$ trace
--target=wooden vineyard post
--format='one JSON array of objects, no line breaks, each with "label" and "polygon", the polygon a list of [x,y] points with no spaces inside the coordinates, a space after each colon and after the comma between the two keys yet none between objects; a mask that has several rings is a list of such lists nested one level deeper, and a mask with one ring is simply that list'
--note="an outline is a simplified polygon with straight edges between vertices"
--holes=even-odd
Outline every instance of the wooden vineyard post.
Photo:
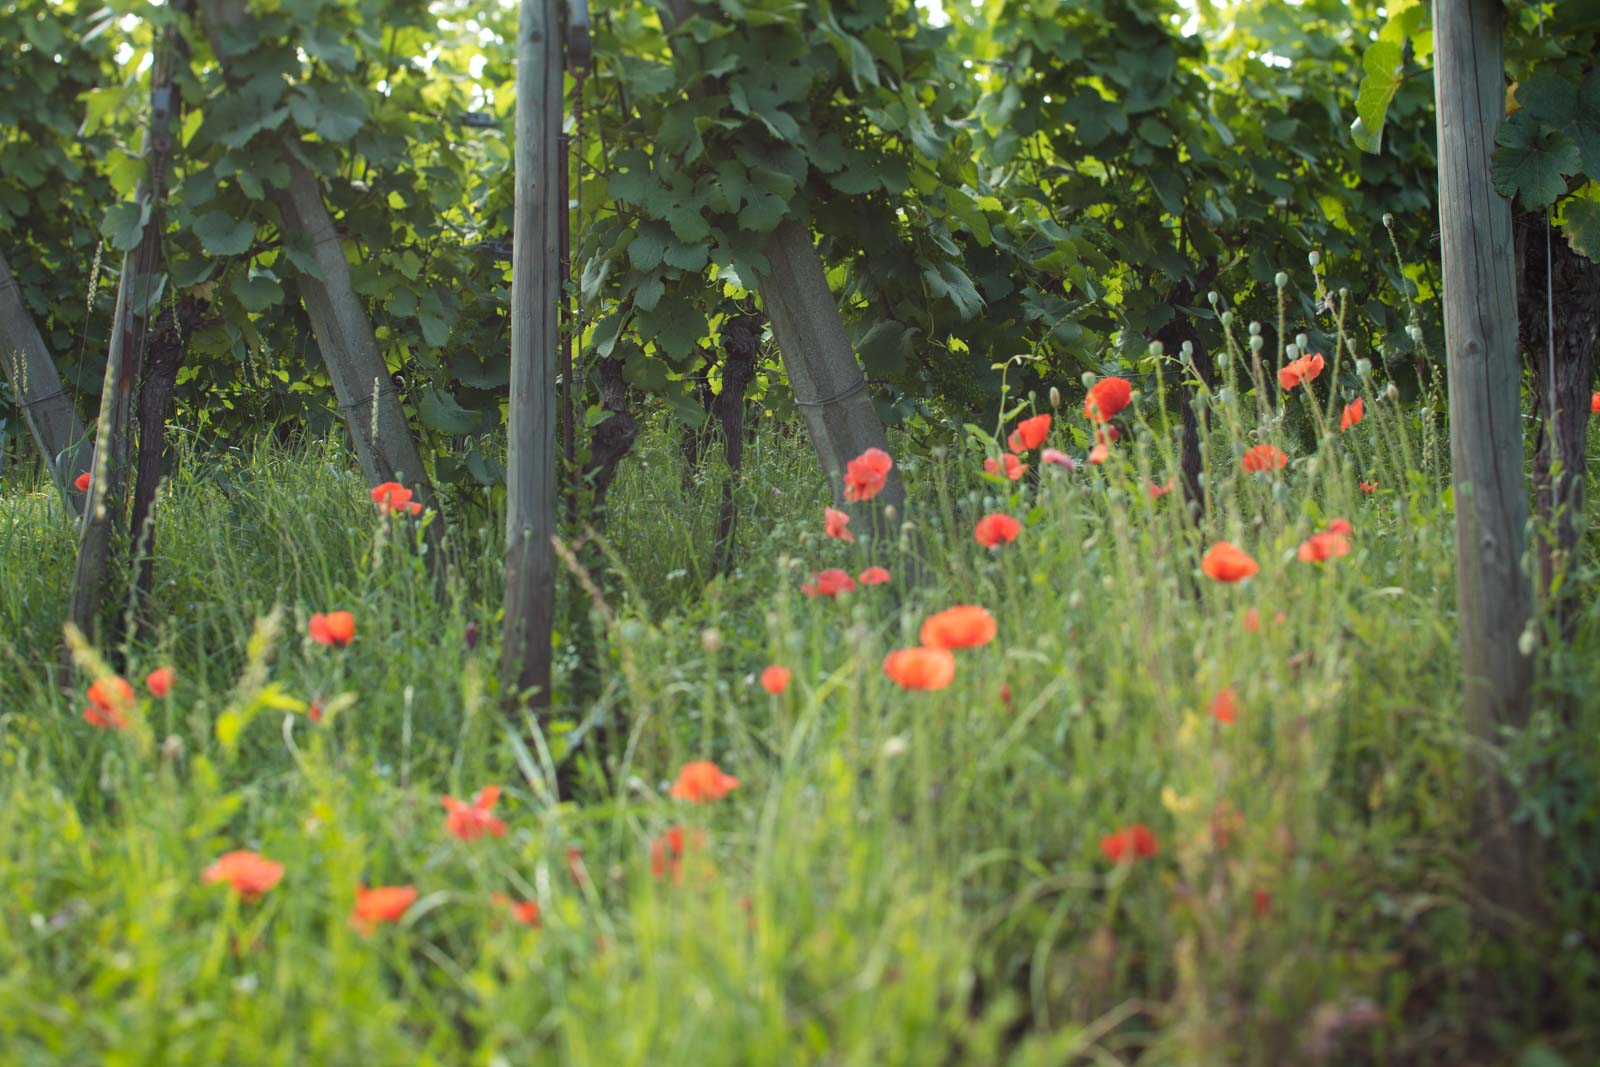
[{"label": "wooden vineyard post", "polygon": [[1521,386],[1510,203],[1493,190],[1490,166],[1496,131],[1504,113],[1503,14],[1500,0],[1439,0],[1434,7],[1439,195],[1453,485],[1457,541],[1457,592],[1463,672],[1463,709],[1480,754],[1477,808],[1479,846],[1473,879],[1483,899],[1499,911],[1526,915],[1534,910],[1539,894],[1533,832],[1519,832],[1510,824],[1514,797],[1493,756],[1505,727],[1523,725],[1530,709],[1532,663],[1522,644],[1531,602],[1530,582],[1523,569],[1524,531],[1529,512],[1522,457]]},{"label": "wooden vineyard post", "polygon": [[161,202],[173,140],[170,128],[177,98],[174,82],[179,54],[175,25],[166,27],[151,70],[151,115],[145,138],[146,173],[138,185],[135,199],[145,219],[139,243],[123,257],[96,432],[92,476],[68,607],[68,621],[93,639],[115,532],[124,520],[124,491],[129,473],[131,400],[138,383],[145,342],[164,280],[157,277],[162,237]]},{"label": "wooden vineyard post", "polygon": [[551,697],[551,643],[554,601],[556,510],[556,455],[559,443],[555,394],[559,345],[558,314],[563,288],[559,265],[561,156],[557,139],[561,131],[563,64],[559,0],[522,0],[518,31],[515,130],[515,184],[512,282],[508,484],[502,686],[508,702],[519,706],[548,707]]},{"label": "wooden vineyard post", "polygon": [[93,444],[63,386],[56,367],[33,320],[22,301],[19,287],[4,256],[0,251],[0,361],[24,417],[45,460],[52,479],[73,514],[81,513],[84,496],[72,486],[77,475],[89,469]]}]

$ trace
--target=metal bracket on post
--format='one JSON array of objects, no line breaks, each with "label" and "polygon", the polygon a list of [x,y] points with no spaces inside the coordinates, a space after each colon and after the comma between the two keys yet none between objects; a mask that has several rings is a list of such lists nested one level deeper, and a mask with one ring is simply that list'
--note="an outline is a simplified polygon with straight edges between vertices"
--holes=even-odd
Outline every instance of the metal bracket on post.
[{"label": "metal bracket on post", "polygon": [[587,0],[567,0],[565,41],[567,69],[582,68],[586,73],[591,61],[591,40]]}]

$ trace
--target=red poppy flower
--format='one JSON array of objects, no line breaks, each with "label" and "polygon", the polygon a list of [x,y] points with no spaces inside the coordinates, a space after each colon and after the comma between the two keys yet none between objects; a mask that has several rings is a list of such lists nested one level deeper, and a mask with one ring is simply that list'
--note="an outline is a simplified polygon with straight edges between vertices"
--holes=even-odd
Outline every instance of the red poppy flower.
[{"label": "red poppy flower", "polygon": [[225,853],[203,871],[201,877],[204,884],[226,883],[245,901],[255,900],[278,884],[284,872],[283,865],[265,858],[254,852],[240,850]]},{"label": "red poppy flower", "polygon": [[958,605],[929,617],[923,622],[918,639],[928,648],[955,649],[981,646],[993,640],[997,632],[997,621],[987,609],[974,605]]},{"label": "red poppy flower", "polygon": [[1374,481],[1362,481],[1358,483],[1361,491],[1369,495],[1374,493],[1379,484]]},{"label": "red poppy flower", "polygon": [[541,925],[540,908],[536,901],[515,902],[505,893],[496,892],[490,896],[491,903],[508,911],[517,922],[532,928],[537,928]]},{"label": "red poppy flower", "polygon": [[1069,455],[1057,449],[1049,448],[1041,451],[1040,460],[1045,464],[1059,467],[1069,470],[1075,469],[1077,465],[1076,461]]},{"label": "red poppy flower", "polygon": [[1212,716],[1218,721],[1229,726],[1234,723],[1237,711],[1236,694],[1232,688],[1228,687],[1220,691],[1211,703],[1209,710]]},{"label": "red poppy flower", "polygon": [[987,457],[984,461],[984,468],[986,473],[998,476],[1001,472],[1001,465],[1003,460],[1005,476],[1011,480],[1019,480],[1026,472],[1029,464],[1021,463],[1016,455],[1008,452],[1003,454],[1002,460]]},{"label": "red poppy flower", "polygon": [[1152,481],[1147,488],[1150,499],[1155,500],[1163,496],[1172,491],[1175,486],[1175,480],[1170,478],[1163,484],[1159,485]]},{"label": "red poppy flower", "polygon": [[887,452],[877,448],[870,448],[847,464],[844,480],[844,494],[846,500],[861,501],[872,499],[885,487],[888,473],[893,468],[893,460]]},{"label": "red poppy flower", "polygon": [[351,642],[355,634],[355,624],[352,613],[346,611],[338,611],[325,614],[319,613],[311,615],[308,626],[308,633],[312,640],[318,643],[332,647],[343,648]]},{"label": "red poppy flower", "polygon": [[763,670],[760,677],[760,683],[763,689],[774,695],[783,693],[789,684],[792,674],[789,668],[778,665],[770,665]]},{"label": "red poppy flower", "polygon": [[1254,915],[1259,918],[1266,918],[1270,916],[1272,911],[1272,898],[1270,892],[1264,889],[1255,889],[1252,895],[1252,907]]},{"label": "red poppy flower", "polygon": [[1364,400],[1359,397],[1344,407],[1341,417],[1340,426],[1342,432],[1360,423],[1364,417]]},{"label": "red poppy flower", "polygon": [[403,512],[414,515],[420,513],[423,505],[412,500],[413,492],[398,482],[389,481],[380,484],[371,490],[371,500],[378,505],[381,513],[398,513]]},{"label": "red poppy flower", "polygon": [[1254,446],[1246,451],[1241,464],[1244,470],[1254,472],[1270,471],[1283,468],[1288,462],[1287,454],[1275,445],[1264,444]]},{"label": "red poppy flower", "polygon": [[975,526],[974,535],[976,541],[985,547],[992,548],[1014,541],[1020,533],[1022,527],[1019,521],[1012,517],[1003,513],[992,513],[982,517]]},{"label": "red poppy flower", "polygon": [[681,884],[683,877],[683,858],[687,853],[701,851],[705,845],[705,835],[701,829],[676,826],[668,829],[651,841],[650,849],[651,872],[658,882],[669,878],[673,884]]},{"label": "red poppy flower", "polygon": [[1330,559],[1342,557],[1350,552],[1350,542],[1343,534],[1325,532],[1314,534],[1299,546],[1298,559],[1304,562],[1323,562]]},{"label": "red poppy flower", "polygon": [[1109,446],[1120,439],[1121,431],[1113,424],[1095,429],[1094,439],[1097,444]]},{"label": "red poppy flower", "polygon": [[1281,389],[1289,390],[1299,385],[1308,383],[1318,377],[1324,368],[1324,357],[1320,353],[1313,355],[1300,357],[1286,364],[1278,373]]},{"label": "red poppy flower", "polygon": [[318,724],[322,719],[324,711],[324,706],[322,698],[318,697],[313,699],[308,703],[307,710],[307,714],[311,723]]},{"label": "red poppy flower", "polygon": [[1103,443],[1093,446],[1088,456],[1089,463],[1093,465],[1102,465],[1109,456],[1109,446]]},{"label": "red poppy flower", "polygon": [[1000,696],[1002,705],[1008,709],[1011,707],[1013,700],[1013,694],[1012,687],[1007,683],[1002,683],[1000,690]]},{"label": "red poppy flower", "polygon": [[91,481],[91,473],[88,471],[84,471],[75,478],[73,484],[76,490],[80,492],[87,492]]},{"label": "red poppy flower", "polygon": [[1600,413],[1600,392],[1594,392],[1591,397],[1591,412],[1596,413]]},{"label": "red poppy flower", "polygon": [[873,566],[867,568],[860,573],[857,580],[861,586],[873,586],[888,583],[891,579],[890,571],[880,566]]},{"label": "red poppy flower", "polygon": [[851,520],[849,515],[842,511],[829,507],[825,511],[825,534],[830,538],[838,539],[852,544],[855,539],[848,527]]},{"label": "red poppy flower", "polygon": [[158,698],[164,698],[168,696],[176,679],[176,673],[174,668],[170,666],[163,666],[152,671],[146,676],[145,683],[151,694]]},{"label": "red poppy flower", "polygon": [[1008,443],[1012,451],[1019,453],[1029,451],[1042,445],[1048,438],[1053,418],[1048,414],[1040,414],[1019,422],[1008,438]]},{"label": "red poppy flower", "polygon": [[1231,842],[1233,836],[1244,829],[1244,819],[1242,813],[1224,799],[1217,804],[1210,822],[1210,831],[1214,845],[1220,849],[1226,849]]},{"label": "red poppy flower", "polygon": [[583,886],[589,883],[580,847],[568,846],[565,850],[565,861],[569,874],[577,885]]},{"label": "red poppy flower", "polygon": [[1336,534],[1353,535],[1353,526],[1347,519],[1341,518],[1336,518],[1330,522],[1327,528],[1327,532]]},{"label": "red poppy flower", "polygon": [[819,596],[833,598],[840,594],[854,591],[855,584],[849,573],[837,568],[830,568],[817,573],[811,582],[802,584],[802,590],[807,596],[814,597]]},{"label": "red poppy flower", "polygon": [[1222,582],[1236,582],[1254,575],[1259,572],[1259,565],[1252,557],[1231,543],[1223,541],[1215,543],[1207,552],[1202,560],[1202,570],[1209,577]]},{"label": "red poppy flower", "polygon": [[1251,607],[1244,613],[1242,621],[1243,628],[1248,631],[1254,633],[1258,633],[1261,628],[1260,616],[1258,609]]},{"label": "red poppy flower", "polygon": [[882,663],[883,672],[892,680],[904,688],[914,690],[938,690],[946,687],[954,680],[955,662],[953,654],[948,649],[921,647],[890,651]]},{"label": "red poppy flower", "polygon": [[1131,401],[1132,385],[1126,380],[1119,377],[1107,377],[1099,380],[1089,389],[1084,408],[1085,416],[1090,420],[1096,422],[1106,422],[1123,410]]},{"label": "red poppy flower", "polygon": [[114,675],[109,675],[92,683],[87,690],[89,705],[83,713],[85,720],[94,726],[111,729],[124,729],[127,725],[127,716],[134,706],[135,696],[133,688],[124,678]]},{"label": "red poppy flower", "polygon": [[410,886],[382,886],[370,888],[358,885],[355,903],[350,919],[351,925],[364,934],[370,935],[379,923],[394,923],[400,920],[419,895],[417,890]]},{"label": "red poppy flower", "polygon": [[441,796],[441,803],[447,812],[446,829],[453,836],[462,841],[472,841],[487,833],[495,837],[502,837],[507,829],[504,822],[490,814],[501,793],[500,786],[492,785],[480,790],[469,805],[449,796]]},{"label": "red poppy flower", "polygon": [[1112,864],[1132,861],[1139,858],[1150,858],[1158,854],[1158,842],[1152,830],[1144,824],[1137,823],[1103,836],[1100,842],[1101,854]]},{"label": "red poppy flower", "polygon": [[696,761],[685,764],[669,792],[670,798],[685,800],[695,803],[703,803],[720,799],[740,785],[739,779],[725,773],[713,761]]}]

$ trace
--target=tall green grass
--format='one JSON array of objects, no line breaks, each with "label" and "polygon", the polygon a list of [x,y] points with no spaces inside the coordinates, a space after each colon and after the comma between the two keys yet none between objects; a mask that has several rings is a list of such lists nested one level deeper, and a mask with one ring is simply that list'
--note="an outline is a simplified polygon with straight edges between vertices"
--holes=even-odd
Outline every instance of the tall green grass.
[{"label": "tall green grass", "polygon": [[[1472,920],[1469,744],[1459,713],[1451,516],[1435,433],[1361,381],[1368,417],[1345,435],[1295,405],[1259,424],[1237,391],[1214,399],[1206,450],[1209,508],[1198,527],[1182,519],[1180,494],[1149,495],[1176,463],[1152,396],[1104,468],[1042,469],[1015,483],[981,474],[982,442],[951,436],[931,454],[896,445],[911,499],[889,544],[846,546],[821,535],[827,492],[803,436],[764,429],[746,452],[737,565],[716,576],[712,553],[721,471],[686,472],[672,434],[649,431],[614,486],[603,572],[579,598],[600,640],[597,695],[574,706],[563,673],[550,728],[501,714],[495,689],[500,521],[482,502],[452,507],[447,590],[431,585],[414,523],[377,516],[346,452],[327,442],[216,456],[185,446],[160,504],[155,628],[115,656],[132,679],[170,662],[180,678],[170,699],[144,698],[128,732],[94,730],[81,717],[86,678],[53,675],[75,536],[56,501],[15,471],[0,500],[0,1060],[6,1063],[1013,1064],[1592,1063],[1600,1052],[1600,699],[1600,607],[1588,597],[1574,646],[1546,657],[1536,725],[1507,748],[1528,832],[1545,835],[1551,858],[1549,921],[1496,941]],[[941,692],[903,692],[879,670],[886,651],[915,644],[925,615],[960,602],[988,606],[1000,624],[995,643],[959,652],[956,683]],[[250,847],[286,865],[284,881],[254,904],[199,880],[216,855]],[[462,843],[445,834],[441,793],[465,798],[485,784],[502,783],[507,836]],[[359,883],[416,885],[420,895],[400,924],[363,937],[346,922]],[[665,796],[678,766],[714,758],[742,784],[722,802],[694,807]],[[814,570],[885,563],[894,581],[828,601],[799,591]],[[1253,553],[1262,573],[1234,587],[1201,576],[1199,553],[1223,537]],[[1351,555],[1319,566],[1296,560],[1297,545],[1337,516],[1354,524]],[[1155,830],[1158,856],[1114,866],[1100,854],[1101,836],[1134,822]],[[359,634],[343,651],[304,638],[311,612],[352,610]],[[651,841],[674,826],[691,829],[680,881],[652,876]],[[972,523],[991,510],[1026,520],[1019,540],[995,551],[973,543]],[[1238,458],[1257,439],[1280,442],[1294,458],[1283,472],[1243,473]],[[542,927],[526,929],[489,901],[496,891],[541,904]],[[1061,410],[1051,445],[1086,451],[1086,423]],[[558,663],[575,670],[583,619],[562,615]],[[769,662],[794,669],[789,691],[771,697],[754,680]],[[1233,725],[1207,711],[1222,688],[1238,694]],[[1292,419],[1310,420],[1310,450],[1292,432]]]}]

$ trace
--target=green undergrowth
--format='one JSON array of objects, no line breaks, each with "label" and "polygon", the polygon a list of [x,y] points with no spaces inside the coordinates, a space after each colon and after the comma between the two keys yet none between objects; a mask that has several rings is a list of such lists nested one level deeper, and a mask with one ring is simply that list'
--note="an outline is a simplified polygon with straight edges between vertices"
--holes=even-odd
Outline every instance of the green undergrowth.
[{"label": "green undergrowth", "polygon": [[[0,495],[0,1063],[27,1064],[1045,1064],[1590,1063],[1599,1054],[1600,608],[1586,598],[1571,647],[1543,654],[1536,725],[1507,745],[1509,771],[1524,786],[1518,828],[1547,842],[1549,920],[1496,940],[1475,920],[1469,883],[1471,752],[1459,710],[1451,513],[1429,428],[1371,399],[1362,424],[1262,475],[1238,468],[1254,437],[1221,400],[1206,448],[1210,507],[1197,526],[1183,520],[1181,493],[1150,494],[1176,463],[1164,438],[1133,426],[1104,467],[1034,467],[1017,483],[981,474],[981,445],[970,439],[900,459],[911,499],[880,544],[822,536],[827,491],[802,433],[764,428],[747,448],[736,561],[719,573],[713,546],[723,471],[686,471],[673,434],[648,432],[613,489],[605,547],[574,547],[586,584],[561,600],[556,711],[545,727],[500,712],[496,673],[500,522],[488,499],[451,502],[444,586],[431,580],[414,520],[378,516],[347,454],[326,442],[218,455],[185,445],[161,499],[151,628],[97,650],[136,682],[160,664],[178,671],[170,698],[142,697],[127,731],[96,730],[82,719],[87,674],[59,675],[61,629],[75,538],[57,500],[18,471]],[[904,692],[879,669],[888,650],[916,645],[923,618],[953,604],[982,604],[998,619],[996,641],[958,652],[955,683],[937,692]],[[230,849],[252,849],[284,865],[283,881],[253,903],[200,880],[206,865]],[[507,834],[464,843],[446,834],[441,794],[464,798],[499,783]],[[415,885],[419,896],[400,922],[363,935],[347,922],[358,885]],[[693,806],[665,794],[681,763],[712,758],[741,782],[723,801]],[[800,591],[816,570],[886,565],[892,581],[831,600]],[[1199,555],[1223,538],[1254,555],[1261,573],[1233,586],[1204,577]],[[1353,525],[1348,557],[1305,564],[1297,546],[1338,517]],[[1157,855],[1112,865],[1102,837],[1138,822],[1155,833]],[[357,638],[341,651],[305,637],[312,612],[351,610]],[[973,522],[997,510],[1024,520],[1018,540],[992,551],[973,542]],[[1090,442],[1078,412],[1059,412],[1051,444],[1082,458]],[[683,828],[681,866],[652,872],[652,841]],[[540,904],[538,929],[514,922],[493,893]],[[756,677],[771,662],[793,669],[788,691],[769,696]],[[1222,689],[1236,694],[1231,724],[1211,712]]]}]

